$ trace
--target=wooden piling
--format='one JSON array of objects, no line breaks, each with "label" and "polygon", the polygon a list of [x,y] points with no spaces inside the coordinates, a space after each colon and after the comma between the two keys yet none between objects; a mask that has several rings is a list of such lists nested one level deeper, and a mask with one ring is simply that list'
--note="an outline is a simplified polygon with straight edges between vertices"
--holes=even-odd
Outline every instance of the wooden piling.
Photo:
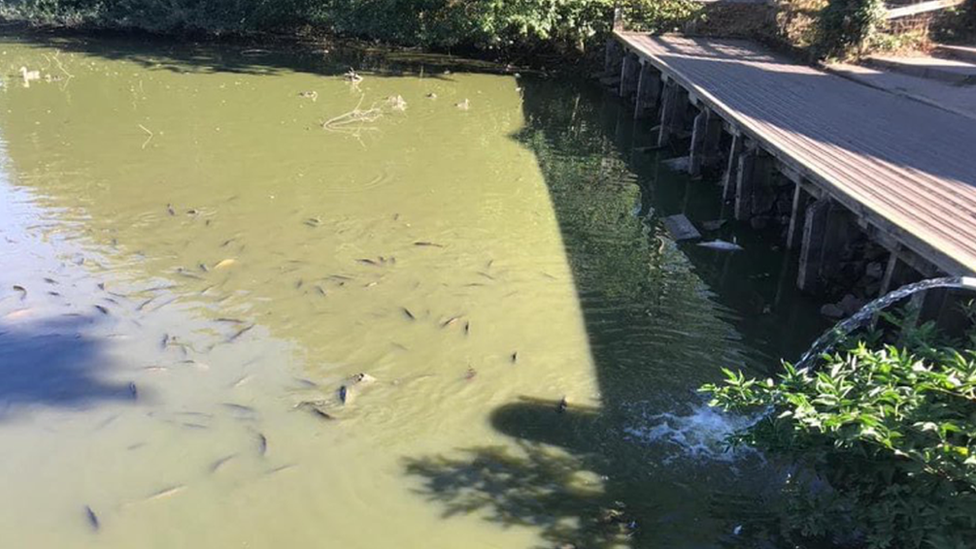
[{"label": "wooden piling", "polygon": [[787,233],[786,246],[787,249],[794,249],[800,244],[804,229],[806,213],[808,205],[811,199],[811,195],[803,189],[800,183],[795,184],[790,221]]},{"label": "wooden piling", "polygon": [[634,53],[629,53],[624,56],[622,63],[620,75],[619,94],[620,98],[629,98],[637,92],[640,72],[640,64],[639,59]]},{"label": "wooden piling", "polygon": [[734,199],[737,177],[741,154],[744,148],[744,137],[737,133],[733,135],[728,158],[727,165],[722,183],[723,188],[722,197],[723,204]]},{"label": "wooden piling", "polygon": [[700,177],[702,169],[708,167],[718,156],[718,148],[721,137],[722,127],[722,120],[714,113],[707,108],[703,108],[694,119],[689,164],[689,174],[694,178]]},{"label": "wooden piling", "polygon": [[821,199],[809,204],[805,216],[797,282],[798,288],[803,291],[812,292],[819,290],[821,269],[826,242],[827,228],[830,212],[832,205],[830,199]]},{"label": "wooden piling", "polygon": [[670,144],[672,135],[684,127],[685,115],[688,108],[688,94],[672,79],[668,79],[664,86],[660,128],[658,142],[658,147],[664,147]]},{"label": "wooden piling", "polygon": [[797,284],[802,291],[817,292],[836,269],[840,260],[840,253],[844,246],[859,234],[853,215],[849,210],[833,200],[825,197],[817,200],[808,206],[805,219],[803,238],[800,254],[800,260]]},{"label": "wooden piling", "polygon": [[655,115],[657,112],[662,89],[662,83],[659,72],[650,63],[642,62],[638,82],[638,86],[636,95],[634,116],[635,120]]}]

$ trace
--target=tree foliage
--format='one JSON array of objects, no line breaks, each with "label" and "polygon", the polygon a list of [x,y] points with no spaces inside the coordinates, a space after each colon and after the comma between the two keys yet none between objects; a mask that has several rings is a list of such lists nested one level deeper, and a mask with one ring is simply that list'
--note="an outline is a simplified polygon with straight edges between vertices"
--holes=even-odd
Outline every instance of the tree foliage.
[{"label": "tree foliage", "polygon": [[815,54],[821,57],[844,57],[860,52],[871,45],[873,39],[884,24],[886,11],[884,0],[830,0],[826,7],[820,12],[816,27],[815,38]]},{"label": "tree foliage", "polygon": [[976,352],[932,345],[931,329],[902,348],[889,345],[872,348],[862,342],[848,351],[824,357],[817,369],[798,369],[788,363],[779,379],[747,379],[743,374],[725,370],[725,383],[701,388],[712,396],[711,404],[728,410],[762,412],[762,418],[750,428],[736,434],[730,443],[754,446],[771,457],[786,460],[794,472],[786,486],[785,531],[808,538],[855,540],[872,548],[931,548],[962,549],[976,540]]},{"label": "tree foliage", "polygon": [[[390,43],[440,48],[465,47],[488,49],[545,47],[555,49],[583,50],[589,45],[598,45],[611,28],[615,0],[207,0],[8,0],[0,4],[0,16],[42,24],[173,32],[199,31],[211,33],[237,33],[259,31],[292,31],[303,26],[310,26],[341,35],[380,40]],[[691,0],[627,0],[622,3],[630,20],[640,27],[655,30],[671,30],[697,13]]]}]

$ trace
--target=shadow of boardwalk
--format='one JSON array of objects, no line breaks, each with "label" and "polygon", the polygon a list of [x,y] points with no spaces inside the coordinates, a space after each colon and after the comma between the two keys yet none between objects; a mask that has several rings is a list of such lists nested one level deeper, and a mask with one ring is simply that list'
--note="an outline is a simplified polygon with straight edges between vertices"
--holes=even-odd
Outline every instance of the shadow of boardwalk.
[{"label": "shadow of boardwalk", "polygon": [[0,420],[37,406],[64,408],[86,408],[101,402],[133,400],[133,396],[128,384],[108,381],[104,379],[109,363],[103,352],[102,342],[82,334],[82,330],[94,322],[93,318],[81,315],[20,323],[0,322]]},{"label": "shadow of boardwalk", "polygon": [[661,169],[654,155],[627,153],[634,141],[646,138],[647,130],[633,124],[625,109],[588,85],[523,77],[525,128],[515,138],[535,154],[549,189],[576,286],[592,357],[599,386],[599,408],[585,408],[572,403],[559,414],[560,394],[548,399],[524,399],[497,407],[490,416],[493,427],[516,440],[516,449],[466,448],[455,454],[410,459],[406,470],[423,481],[422,494],[446,506],[445,515],[478,511],[500,525],[533,525],[552,546],[599,547],[766,547],[777,538],[766,489],[778,482],[755,455],[734,456],[723,452],[723,439],[737,423],[709,410],[696,388],[720,377],[719,366],[746,367],[764,375],[775,371],[779,357],[797,355],[822,325],[813,304],[797,296],[784,256],[769,249],[775,234],[743,239],[748,251],[733,257],[674,242],[662,226],[662,217],[680,212],[699,219],[717,219],[721,205],[716,188]]}]

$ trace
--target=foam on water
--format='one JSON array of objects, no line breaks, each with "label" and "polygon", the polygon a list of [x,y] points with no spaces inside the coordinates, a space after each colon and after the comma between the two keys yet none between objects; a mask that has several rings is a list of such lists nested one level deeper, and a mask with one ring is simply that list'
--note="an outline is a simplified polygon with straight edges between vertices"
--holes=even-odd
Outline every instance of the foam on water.
[{"label": "foam on water", "polygon": [[666,413],[646,416],[639,424],[625,428],[625,432],[630,440],[646,444],[666,446],[671,450],[679,450],[667,457],[664,463],[670,463],[679,458],[702,460],[732,462],[746,454],[755,455],[753,451],[745,449],[730,450],[726,442],[728,437],[740,430],[747,428],[756,422],[758,417],[750,417],[727,413],[709,406],[702,402],[685,415]]}]

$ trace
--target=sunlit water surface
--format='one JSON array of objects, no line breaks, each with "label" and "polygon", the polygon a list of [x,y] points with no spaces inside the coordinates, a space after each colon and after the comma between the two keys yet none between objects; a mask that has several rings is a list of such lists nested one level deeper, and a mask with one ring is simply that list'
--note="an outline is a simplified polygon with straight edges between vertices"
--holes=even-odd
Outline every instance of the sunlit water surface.
[{"label": "sunlit water surface", "polygon": [[[0,134],[0,480],[0,547],[85,547],[444,547],[715,547],[743,537],[733,533],[764,469],[762,457],[722,454],[720,438],[745,421],[706,411],[695,389],[727,365],[773,370],[780,355],[795,356],[818,327],[792,289],[790,268],[761,236],[743,234],[748,252],[735,257],[674,243],[660,227],[660,216],[683,211],[701,217],[722,214],[713,187],[668,173],[647,153],[621,153],[648,133],[590,84],[460,65],[355,52],[292,54],[176,45],[9,37],[1,43]],[[359,107],[365,121],[321,125]],[[365,80],[355,86],[341,76],[352,65]],[[20,66],[42,73],[25,86]],[[376,381],[354,382],[360,372]]]}]

